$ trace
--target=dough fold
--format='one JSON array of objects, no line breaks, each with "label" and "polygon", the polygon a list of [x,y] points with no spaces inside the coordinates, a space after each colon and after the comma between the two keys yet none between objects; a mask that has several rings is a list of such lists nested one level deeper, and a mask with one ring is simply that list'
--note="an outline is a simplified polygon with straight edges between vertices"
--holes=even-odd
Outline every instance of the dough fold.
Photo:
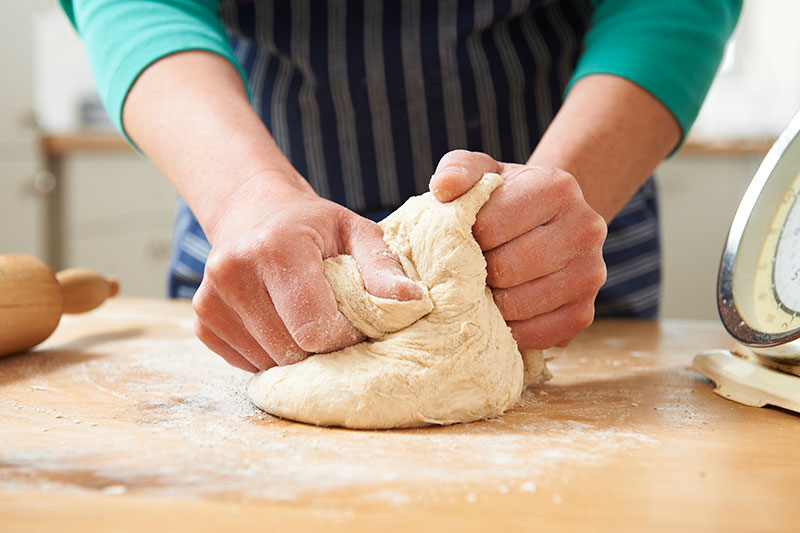
[{"label": "dough fold", "polygon": [[324,260],[324,271],[343,314],[370,339],[333,353],[314,355],[296,364],[271,368],[251,378],[247,392],[253,404],[277,416],[318,425],[368,429],[413,427],[473,421],[497,416],[517,403],[524,386],[545,380],[548,376],[542,352],[530,350],[521,354],[486,284],[486,262],[471,232],[478,211],[503,180],[498,174],[486,174],[468,193],[450,203],[440,203],[429,193],[411,198],[380,224],[389,248],[398,256],[408,277],[425,289],[423,299],[403,302],[375,297],[366,291],[355,261],[348,255]]}]

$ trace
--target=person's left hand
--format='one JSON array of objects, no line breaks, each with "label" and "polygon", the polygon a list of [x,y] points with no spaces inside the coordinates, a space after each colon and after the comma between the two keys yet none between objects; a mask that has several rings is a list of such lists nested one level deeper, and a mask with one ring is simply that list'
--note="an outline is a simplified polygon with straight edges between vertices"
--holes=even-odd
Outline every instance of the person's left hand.
[{"label": "person's left hand", "polygon": [[497,162],[486,154],[457,150],[448,153],[442,158],[430,183],[430,190],[439,201],[448,202],[464,194],[487,172],[496,172],[504,178],[505,184],[496,190],[478,214],[473,233],[486,258],[488,274],[487,283],[493,290],[494,298],[521,349],[543,349],[558,345],[563,347],[594,320],[594,298],[607,277],[601,249],[608,231],[605,220],[586,203],[578,183],[572,175],[560,169]]}]

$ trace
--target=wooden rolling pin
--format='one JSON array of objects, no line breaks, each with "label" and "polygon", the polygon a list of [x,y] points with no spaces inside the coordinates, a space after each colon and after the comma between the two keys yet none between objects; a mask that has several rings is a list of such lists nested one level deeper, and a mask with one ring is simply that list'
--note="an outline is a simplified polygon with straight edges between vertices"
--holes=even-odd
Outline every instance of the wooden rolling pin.
[{"label": "wooden rolling pin", "polygon": [[33,257],[20,254],[0,254],[0,357],[25,351],[40,343],[50,336],[58,324],[62,313],[72,314],[85,312],[95,308],[119,292],[119,284],[113,279],[104,277],[88,269],[67,269],[56,274],[43,262]]}]

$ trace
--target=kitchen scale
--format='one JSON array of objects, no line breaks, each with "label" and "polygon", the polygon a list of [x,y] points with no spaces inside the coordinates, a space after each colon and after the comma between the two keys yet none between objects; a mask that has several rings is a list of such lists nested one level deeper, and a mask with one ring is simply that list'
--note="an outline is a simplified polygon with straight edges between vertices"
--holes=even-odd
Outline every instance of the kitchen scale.
[{"label": "kitchen scale", "polygon": [[731,400],[750,406],[774,405],[800,413],[800,112],[798,112],[778,137],[759,167],[745,193],[732,222],[720,264],[717,288],[717,303],[721,321],[737,344],[732,350],[713,350],[699,354],[694,359],[692,368],[716,383],[715,393]]}]

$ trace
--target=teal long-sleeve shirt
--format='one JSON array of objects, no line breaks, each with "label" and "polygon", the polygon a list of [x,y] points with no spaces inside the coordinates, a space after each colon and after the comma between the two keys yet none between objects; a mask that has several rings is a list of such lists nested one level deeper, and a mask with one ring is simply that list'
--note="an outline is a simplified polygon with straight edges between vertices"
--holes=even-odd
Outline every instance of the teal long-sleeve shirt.
[{"label": "teal long-sleeve shirt", "polygon": [[[593,25],[585,36],[584,49],[568,87],[585,76],[602,73],[623,77],[646,89],[668,108],[678,121],[685,136],[695,119],[721,59],[725,44],[734,27],[741,9],[742,0],[593,0]],[[60,0],[64,10],[84,41],[101,98],[113,122],[123,134],[122,109],[128,92],[140,73],[158,59],[173,53],[189,50],[203,50],[219,54],[237,67],[247,87],[246,76],[231,50],[218,14],[218,0]]]}]

